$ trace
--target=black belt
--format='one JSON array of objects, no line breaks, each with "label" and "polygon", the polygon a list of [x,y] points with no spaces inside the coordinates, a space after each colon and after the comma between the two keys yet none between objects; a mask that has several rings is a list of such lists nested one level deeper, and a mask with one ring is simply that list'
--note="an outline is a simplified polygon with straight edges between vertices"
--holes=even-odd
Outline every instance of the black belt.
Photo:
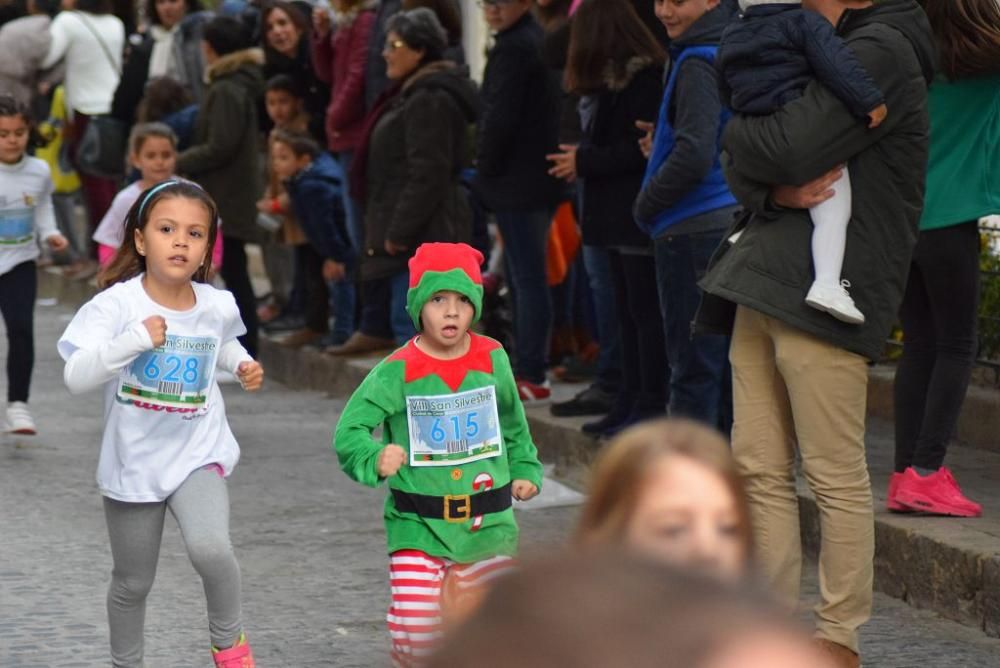
[{"label": "black belt", "polygon": [[401,512],[413,513],[429,519],[443,519],[448,522],[459,523],[467,521],[473,517],[504,511],[512,506],[511,484],[509,483],[502,487],[485,491],[472,495],[456,495],[434,496],[411,493],[392,488],[391,492],[397,509]]}]

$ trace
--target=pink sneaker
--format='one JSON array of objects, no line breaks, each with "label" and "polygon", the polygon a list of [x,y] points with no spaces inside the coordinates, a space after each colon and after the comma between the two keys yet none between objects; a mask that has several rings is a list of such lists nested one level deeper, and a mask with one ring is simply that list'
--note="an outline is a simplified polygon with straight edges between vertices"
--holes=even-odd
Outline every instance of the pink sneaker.
[{"label": "pink sneaker", "polygon": [[889,481],[886,505],[888,511],[896,513],[910,513],[915,512],[910,508],[900,503],[897,498],[899,485],[903,480],[905,474],[894,472],[891,476]]},{"label": "pink sneaker", "polygon": [[246,639],[245,634],[241,632],[238,640],[231,648],[219,650],[213,646],[211,651],[216,668],[255,668],[255,664],[251,649]]},{"label": "pink sneaker", "polygon": [[896,499],[899,503],[916,511],[939,515],[962,517],[979,517],[982,513],[981,505],[971,501],[964,496],[949,469],[945,467],[923,478],[911,467],[906,469],[897,490]]}]

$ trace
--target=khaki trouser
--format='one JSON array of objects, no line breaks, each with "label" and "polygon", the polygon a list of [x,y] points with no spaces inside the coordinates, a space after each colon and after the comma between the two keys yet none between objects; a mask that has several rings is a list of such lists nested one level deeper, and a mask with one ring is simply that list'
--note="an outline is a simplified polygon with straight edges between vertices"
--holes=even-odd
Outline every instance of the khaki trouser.
[{"label": "khaki trouser", "polygon": [[802,470],[819,506],[821,541],[819,564],[820,602],[815,608],[817,635],[858,651],[857,628],[870,618],[873,580],[874,526],[871,491],[864,446],[868,370],[865,359],[744,306],[738,307],[730,354],[733,372],[734,402],[733,452],[746,485],[754,527],[755,548],[760,567],[777,594],[795,606],[799,596],[802,555],[794,468],[796,444],[802,461]]}]

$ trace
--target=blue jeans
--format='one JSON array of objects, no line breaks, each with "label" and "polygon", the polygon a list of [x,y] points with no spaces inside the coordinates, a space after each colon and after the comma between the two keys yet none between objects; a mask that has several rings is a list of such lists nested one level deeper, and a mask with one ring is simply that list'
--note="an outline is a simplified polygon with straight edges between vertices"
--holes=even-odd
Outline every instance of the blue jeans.
[{"label": "blue jeans", "polygon": [[495,216],[503,242],[506,273],[511,290],[514,308],[515,351],[516,355],[515,376],[533,383],[543,383],[546,377],[547,359],[553,320],[552,301],[547,279],[546,262],[546,249],[551,217],[550,209],[522,211],[496,211]]},{"label": "blue jeans", "polygon": [[717,335],[692,336],[691,323],[701,300],[701,289],[696,285],[706,272],[709,260],[721,241],[722,232],[710,232],[663,237],[655,241],[656,274],[670,371],[670,396],[669,411],[671,416],[695,418],[714,426],[720,426],[723,377],[727,372],[728,337]]},{"label": "blue jeans", "polygon": [[353,272],[349,266],[347,276],[340,280],[327,282],[327,286],[330,297],[330,310],[333,317],[333,325],[331,329],[332,338],[338,343],[346,341],[355,330],[355,304],[356,298],[354,281],[351,276]]},{"label": "blue jeans", "polygon": [[393,335],[398,345],[402,345],[416,334],[416,329],[406,309],[406,299],[409,286],[409,272],[401,272],[387,279],[390,287],[389,318]]},{"label": "blue jeans", "polygon": [[[364,243],[364,218],[360,203],[350,195],[349,183],[344,183],[342,190],[343,196],[342,198],[347,221],[347,232],[356,255],[360,257]],[[343,151],[338,153],[338,160],[345,175],[349,175],[354,155],[354,151]]]},{"label": "blue jeans", "polygon": [[604,247],[584,245],[582,249],[583,262],[587,272],[595,315],[599,351],[596,382],[602,389],[613,392],[618,390],[621,379],[621,346],[618,328],[617,306],[615,300],[615,288],[612,278],[609,251]]}]

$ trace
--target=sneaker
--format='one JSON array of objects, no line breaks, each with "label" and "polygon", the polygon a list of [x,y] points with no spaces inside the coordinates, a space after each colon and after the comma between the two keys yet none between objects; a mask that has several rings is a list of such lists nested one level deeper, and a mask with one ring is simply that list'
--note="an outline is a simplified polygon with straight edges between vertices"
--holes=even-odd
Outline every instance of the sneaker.
[{"label": "sneaker", "polygon": [[276,318],[261,325],[262,329],[268,333],[272,333],[302,329],[305,325],[305,321],[304,316],[295,314],[284,314]]},{"label": "sneaker", "polygon": [[12,402],[8,405],[6,413],[7,430],[12,433],[25,435],[35,435],[37,432],[36,426],[25,402]]},{"label": "sneaker", "polygon": [[570,400],[553,404],[550,408],[551,415],[558,417],[568,417],[594,415],[601,415],[609,413],[614,406],[615,398],[614,394],[606,391],[594,384],[577,394]]},{"label": "sneaker", "polygon": [[911,513],[915,511],[898,501],[898,488],[904,477],[904,474],[895,472],[890,477],[887,494],[886,507],[889,512],[900,513]]},{"label": "sneaker", "polygon": [[279,345],[290,348],[300,348],[308,344],[314,343],[323,337],[324,333],[306,328],[293,332],[278,341]]},{"label": "sneaker", "polygon": [[805,299],[806,304],[816,309],[827,312],[840,321],[852,324],[861,324],[865,322],[865,316],[856,307],[847,290],[851,283],[843,279],[839,285],[826,285],[814,282],[811,287]]},{"label": "sneaker", "polygon": [[913,510],[938,515],[962,517],[980,517],[982,513],[982,506],[966,498],[948,468],[942,467],[936,472],[925,477],[921,476],[910,466],[904,473],[897,490],[896,498],[898,502]]},{"label": "sneaker", "polygon": [[251,649],[246,639],[245,633],[241,633],[238,640],[233,646],[227,649],[218,649],[213,646],[211,649],[212,655],[216,668],[255,668],[255,663]]},{"label": "sneaker", "polygon": [[524,379],[515,379],[516,384],[520,398],[523,403],[528,403],[539,402],[547,400],[551,397],[551,389],[550,384],[547,379],[540,384],[533,383]]}]

